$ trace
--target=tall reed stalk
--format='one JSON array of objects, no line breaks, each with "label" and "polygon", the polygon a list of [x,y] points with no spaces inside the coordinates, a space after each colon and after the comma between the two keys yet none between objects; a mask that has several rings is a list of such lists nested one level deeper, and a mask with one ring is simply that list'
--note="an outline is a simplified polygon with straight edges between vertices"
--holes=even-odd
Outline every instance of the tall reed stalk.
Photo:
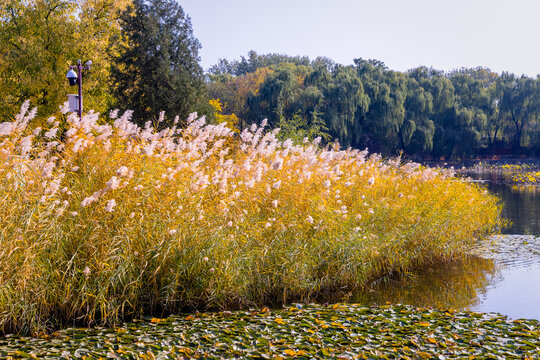
[{"label": "tall reed stalk", "polygon": [[475,242],[497,230],[500,224],[498,200],[482,188],[454,178],[452,173],[368,155],[366,151],[319,146],[317,140],[300,145],[276,140],[277,130],[264,132],[265,123],[238,133],[224,125],[206,125],[204,118],[190,117],[185,125],[157,131],[149,122],[143,129],[131,123],[129,110],[120,117],[113,111],[106,122],[93,112],[80,119],[73,114],[59,120],[50,118],[40,124],[26,102],[15,121],[0,123],[0,329],[4,332],[28,332],[45,331],[74,324],[112,324],[129,317],[184,311],[271,305],[311,299],[324,291],[357,288],[385,274],[402,273],[461,255]]}]

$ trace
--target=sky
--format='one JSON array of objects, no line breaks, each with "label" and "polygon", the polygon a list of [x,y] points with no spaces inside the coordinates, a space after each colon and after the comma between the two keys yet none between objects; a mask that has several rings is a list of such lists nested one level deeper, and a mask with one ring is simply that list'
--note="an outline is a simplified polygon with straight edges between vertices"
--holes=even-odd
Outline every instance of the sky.
[{"label": "sky", "polygon": [[202,45],[200,52],[201,64],[205,70],[222,58],[233,60],[247,55],[248,51],[253,50],[260,54],[275,53],[308,56],[312,59],[323,55],[343,65],[352,64],[355,58],[382,60],[390,69],[404,71],[419,66],[426,66],[447,71],[464,67],[487,67],[496,72],[508,71],[533,77],[540,73],[540,0],[296,0],[177,0],[185,12],[190,16],[194,35]]}]

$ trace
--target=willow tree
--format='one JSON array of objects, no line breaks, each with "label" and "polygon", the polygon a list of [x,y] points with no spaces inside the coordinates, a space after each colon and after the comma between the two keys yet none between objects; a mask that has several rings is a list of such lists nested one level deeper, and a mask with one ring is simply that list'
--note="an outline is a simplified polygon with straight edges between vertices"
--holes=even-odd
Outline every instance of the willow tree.
[{"label": "willow tree", "polygon": [[540,102],[538,89],[539,85],[538,81],[524,76],[518,77],[513,74],[503,73],[501,77],[502,96],[500,106],[500,110],[503,115],[512,126],[514,131],[514,151],[520,151],[522,146],[528,145],[524,141],[530,126],[537,121],[540,115]]},{"label": "willow tree", "polygon": [[318,88],[321,94],[320,109],[332,136],[339,139],[340,143],[347,145],[355,145],[359,140],[363,133],[361,121],[359,114],[364,114],[369,104],[369,100],[364,93],[364,89],[355,69],[351,66],[343,66],[339,65],[331,67],[324,64],[320,64],[306,81],[309,84]]},{"label": "willow tree", "polygon": [[402,142],[402,149],[406,149],[417,154],[425,154],[431,152],[433,145],[433,138],[435,131],[435,125],[431,118],[433,114],[433,97],[429,89],[429,79],[425,77],[421,77],[417,79],[411,74],[407,83],[407,95],[404,105],[406,112],[404,122],[400,129],[399,137]]},{"label": "willow tree", "polygon": [[364,144],[372,148],[372,150],[387,153],[395,152],[400,149],[401,140],[400,135],[404,123],[407,128],[410,124],[404,122],[405,118],[405,109],[404,104],[407,94],[407,78],[405,74],[398,72],[388,70],[382,62],[374,60],[354,59],[359,77],[363,85],[365,93],[369,98],[369,109],[365,114],[362,121],[364,125],[364,131],[368,134],[369,140]]}]

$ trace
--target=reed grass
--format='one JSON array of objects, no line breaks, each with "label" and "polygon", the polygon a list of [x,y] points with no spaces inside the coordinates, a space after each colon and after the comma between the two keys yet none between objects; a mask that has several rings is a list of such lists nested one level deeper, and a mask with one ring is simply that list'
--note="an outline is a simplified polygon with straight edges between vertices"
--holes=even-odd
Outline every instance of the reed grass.
[{"label": "reed grass", "polygon": [[427,168],[398,159],[384,160],[365,151],[339,148],[337,144],[321,149],[318,139],[300,145],[276,140],[277,130],[264,131],[265,124],[255,125],[239,133],[223,124],[211,125],[193,115],[181,126],[157,130],[149,123],[142,129],[130,122],[130,111],[119,117],[113,111],[106,120],[91,112],[80,119],[73,114],[40,122],[25,104],[14,120],[0,125],[0,332],[44,332],[73,324],[112,325],[126,318],[183,311],[242,308],[313,299],[323,292],[358,288],[381,276],[409,271],[462,255],[471,245],[497,230],[500,224],[498,200],[483,188],[454,178],[452,172]]}]

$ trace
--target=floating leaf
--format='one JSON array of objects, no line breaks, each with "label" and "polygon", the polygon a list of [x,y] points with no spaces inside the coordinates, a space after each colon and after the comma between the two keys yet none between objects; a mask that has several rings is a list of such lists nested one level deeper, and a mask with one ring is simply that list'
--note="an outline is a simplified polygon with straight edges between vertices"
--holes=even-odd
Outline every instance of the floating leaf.
[{"label": "floating leaf", "polygon": [[[244,358],[272,359],[289,357],[322,359],[331,358],[378,358],[382,359],[465,358],[527,358],[536,359],[540,357],[539,322],[533,320],[507,321],[504,317],[455,311],[452,318],[446,315],[447,311],[415,308],[403,305],[367,308],[355,305],[340,304],[338,308],[309,305],[304,306],[302,311],[291,311],[288,307],[283,310],[216,313],[176,316],[164,319],[159,318],[133,322],[114,329],[71,329],[59,332],[49,339],[9,337],[0,340],[0,357],[30,358],[33,352],[41,359],[55,359],[62,357],[87,356],[89,360],[109,357],[150,359],[157,358]],[[418,324],[427,322],[430,326],[422,326]]]}]

